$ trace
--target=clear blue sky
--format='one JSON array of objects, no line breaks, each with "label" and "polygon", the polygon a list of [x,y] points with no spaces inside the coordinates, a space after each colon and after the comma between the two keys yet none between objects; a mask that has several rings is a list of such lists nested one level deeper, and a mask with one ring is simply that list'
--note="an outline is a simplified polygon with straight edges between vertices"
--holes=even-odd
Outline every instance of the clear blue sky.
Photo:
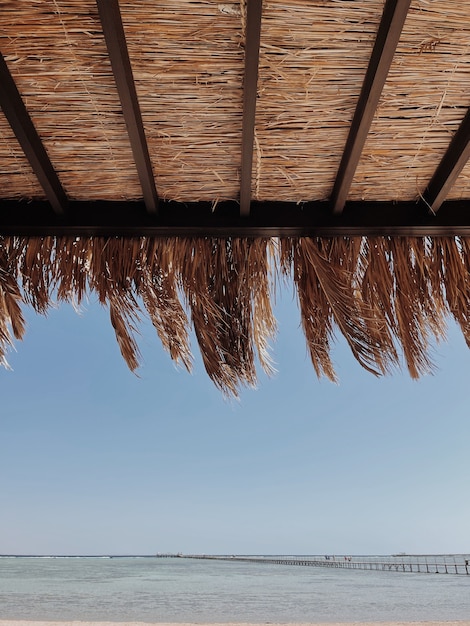
[{"label": "clear blue sky", "polygon": [[458,331],[451,325],[448,342],[436,348],[437,373],[414,383],[404,373],[380,380],[361,370],[340,340],[334,354],[341,384],[317,380],[307,355],[295,302],[284,293],[277,308],[279,331],[273,352],[278,372],[272,379],[261,378],[259,390],[244,390],[239,401],[226,401],[208,379],[198,356],[193,376],[175,368],[150,327],[143,325],[141,341],[144,363],[137,377],[129,372],[121,358],[106,311],[92,302],[81,317],[65,305],[45,318],[28,313],[28,333],[9,359],[14,371],[0,370],[1,401],[0,514],[0,553],[33,554],[152,554],[157,552],[214,553],[317,553],[470,552],[470,409],[469,405],[470,353]]}]

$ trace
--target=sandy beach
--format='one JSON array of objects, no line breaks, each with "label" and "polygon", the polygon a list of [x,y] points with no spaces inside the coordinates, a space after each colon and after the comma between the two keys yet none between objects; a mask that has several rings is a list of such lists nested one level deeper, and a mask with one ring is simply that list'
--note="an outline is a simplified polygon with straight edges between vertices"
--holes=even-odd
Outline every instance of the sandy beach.
[{"label": "sandy beach", "polygon": [[[470,626],[470,620],[458,621],[444,621],[410,621],[388,622],[378,621],[356,622],[336,622],[308,623],[304,622],[300,623],[280,623],[266,622],[258,624],[250,623],[230,622],[205,624],[204,626],[265,626],[268,624],[275,626]],[[0,626],[149,626],[149,622],[100,622],[78,621],[30,621],[0,620]],[[158,623],[153,623],[152,626],[201,626],[201,622],[193,623],[189,622],[185,623],[178,623],[160,622]]]}]

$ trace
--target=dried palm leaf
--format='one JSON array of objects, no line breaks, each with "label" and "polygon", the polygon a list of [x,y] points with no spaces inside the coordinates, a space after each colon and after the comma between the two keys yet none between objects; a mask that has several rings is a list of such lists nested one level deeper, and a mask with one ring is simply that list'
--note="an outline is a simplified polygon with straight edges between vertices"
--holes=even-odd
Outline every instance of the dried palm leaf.
[{"label": "dried palm leaf", "polygon": [[241,386],[254,386],[257,381],[257,360],[268,373],[273,370],[268,348],[276,327],[271,305],[277,274],[293,277],[299,300],[302,325],[315,372],[336,381],[330,347],[339,328],[358,362],[375,375],[387,373],[400,362],[400,351],[413,378],[433,369],[429,354],[432,339],[444,338],[446,316],[454,316],[470,346],[470,238],[285,238],[280,240],[228,238],[166,239],[130,238],[37,238],[3,237],[0,241],[0,360],[6,365],[5,354],[13,339],[23,337],[22,301],[44,315],[56,299],[78,305],[93,293],[108,309],[121,351],[131,371],[139,367],[140,355],[136,338],[142,313],[146,311],[171,359],[191,369],[188,310],[208,375],[225,394],[236,395]]}]

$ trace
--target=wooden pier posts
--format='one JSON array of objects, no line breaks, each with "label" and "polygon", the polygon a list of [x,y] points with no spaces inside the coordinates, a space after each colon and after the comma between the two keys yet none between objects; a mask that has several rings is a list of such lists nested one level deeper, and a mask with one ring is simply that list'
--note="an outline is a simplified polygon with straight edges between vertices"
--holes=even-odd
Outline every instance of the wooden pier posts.
[{"label": "wooden pier posts", "polygon": [[176,556],[186,558],[258,563],[295,566],[302,566],[352,569],[417,573],[441,573],[457,575],[469,575],[469,559],[464,559],[462,563],[457,563],[454,556],[454,563],[449,563],[443,558],[439,563],[436,559],[431,570],[427,556],[424,562],[417,557],[415,561],[405,557],[400,560],[392,560],[392,557],[387,557],[387,560],[381,560],[364,557],[356,557],[353,561],[353,557],[316,557],[306,558],[284,557],[240,556],[204,555],[166,555],[156,555],[160,557]]}]

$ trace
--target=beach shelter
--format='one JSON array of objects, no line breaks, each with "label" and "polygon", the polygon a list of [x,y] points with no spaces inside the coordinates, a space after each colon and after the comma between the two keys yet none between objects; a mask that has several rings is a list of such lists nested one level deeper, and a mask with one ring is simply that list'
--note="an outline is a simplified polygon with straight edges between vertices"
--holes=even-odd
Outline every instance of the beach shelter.
[{"label": "beach shelter", "polygon": [[108,308],[121,351],[131,369],[138,367],[139,355],[134,333],[140,314],[148,314],[171,358],[190,369],[189,327],[193,326],[208,375],[226,393],[236,393],[240,385],[256,384],[256,361],[269,370],[268,342],[276,330],[270,302],[276,281],[287,279],[295,285],[307,345],[317,374],[336,378],[329,351],[334,332],[342,332],[359,363],[377,375],[404,364],[414,378],[429,370],[428,342],[443,335],[446,317],[453,316],[470,343],[470,164],[470,3],[439,0],[199,0],[0,0],[0,357],[4,359],[10,342],[24,334],[22,307],[28,305],[43,314],[54,300],[79,302],[91,292]]}]

